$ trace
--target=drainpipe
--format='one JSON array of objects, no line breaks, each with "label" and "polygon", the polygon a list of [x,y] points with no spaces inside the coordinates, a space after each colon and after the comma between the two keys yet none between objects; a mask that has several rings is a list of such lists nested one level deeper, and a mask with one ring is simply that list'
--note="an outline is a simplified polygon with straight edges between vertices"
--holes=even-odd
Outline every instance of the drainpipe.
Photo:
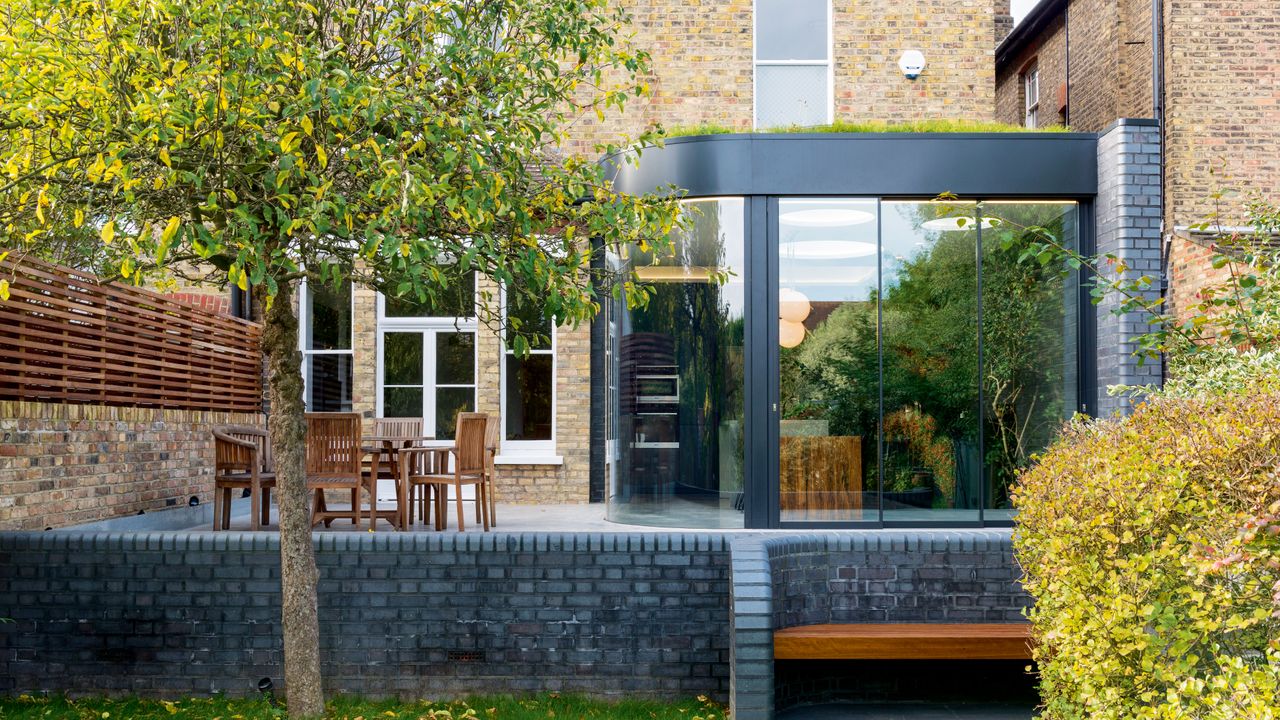
[{"label": "drainpipe", "polygon": [[[1161,217],[1160,230],[1162,238],[1160,264],[1161,271],[1160,298],[1162,311],[1165,307],[1169,291],[1169,267],[1172,244],[1172,233],[1166,233],[1165,219],[1168,214],[1168,198],[1166,192],[1166,157],[1167,135],[1164,122],[1165,99],[1164,94],[1163,4],[1165,0],[1152,0],[1151,8],[1152,18],[1152,106],[1153,118],[1157,123],[1158,135],[1160,139],[1160,177]],[[1168,370],[1167,363],[1161,362],[1162,385],[1167,380]]]},{"label": "drainpipe", "polygon": [[1064,11],[1064,40],[1065,50],[1064,54],[1065,94],[1065,109],[1063,122],[1066,127],[1070,128],[1071,100],[1071,43],[1070,36],[1071,14],[1071,3],[1067,2]]}]

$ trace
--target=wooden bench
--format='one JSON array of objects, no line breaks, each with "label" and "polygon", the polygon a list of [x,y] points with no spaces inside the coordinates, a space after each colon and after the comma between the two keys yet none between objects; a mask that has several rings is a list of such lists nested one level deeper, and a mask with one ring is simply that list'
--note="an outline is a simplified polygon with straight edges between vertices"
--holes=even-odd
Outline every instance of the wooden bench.
[{"label": "wooden bench", "polygon": [[824,624],[792,627],[774,632],[775,660],[812,660],[914,659],[929,660],[1031,660],[1031,631],[1028,623],[1006,623],[1002,624]]}]

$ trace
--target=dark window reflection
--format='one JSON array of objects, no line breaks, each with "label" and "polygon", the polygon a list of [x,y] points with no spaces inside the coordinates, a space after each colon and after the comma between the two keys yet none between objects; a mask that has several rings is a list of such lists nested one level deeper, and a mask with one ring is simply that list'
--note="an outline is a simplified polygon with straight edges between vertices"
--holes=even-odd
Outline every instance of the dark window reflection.
[{"label": "dark window reflection", "polygon": [[389,292],[384,295],[384,308],[386,317],[475,317],[476,275],[474,269],[463,274],[453,270],[451,266],[444,266],[442,285],[427,287],[426,297],[421,299],[411,296],[396,297],[394,293]]},{"label": "dark window reflection", "polygon": [[423,345],[421,333],[384,333],[383,347],[384,385],[421,385],[423,381]]},{"label": "dark window reflection", "polygon": [[722,527],[742,526],[743,459],[744,205],[741,198],[690,202],[684,205],[692,226],[676,235],[674,251],[666,257],[652,257],[633,248],[627,257],[613,259],[621,271],[633,267],[653,291],[646,306],[635,310],[617,306],[613,357],[617,357],[619,425],[616,456],[609,492],[609,512],[612,519],[655,525]]},{"label": "dark window reflection", "polygon": [[475,333],[447,333],[441,332],[436,334],[437,341],[436,356],[436,382],[441,385],[474,384],[475,372]]},{"label": "dark window reflection", "polygon": [[522,358],[508,353],[506,360],[506,424],[505,437],[509,440],[552,440],[552,387],[553,357],[549,354],[532,354]]},{"label": "dark window reflection", "polygon": [[350,412],[352,408],[352,357],[346,354],[311,354],[308,359],[308,374],[306,381],[308,396],[307,409],[311,412]]},{"label": "dark window reflection", "polygon": [[319,283],[309,283],[304,295],[308,304],[307,313],[309,324],[306,334],[307,340],[305,344],[307,350],[324,350],[351,349],[351,284],[344,284],[338,289]]},{"label": "dark window reflection", "polygon": [[474,388],[438,388],[436,392],[436,431],[435,438],[440,439],[455,439],[457,413],[474,411]]}]

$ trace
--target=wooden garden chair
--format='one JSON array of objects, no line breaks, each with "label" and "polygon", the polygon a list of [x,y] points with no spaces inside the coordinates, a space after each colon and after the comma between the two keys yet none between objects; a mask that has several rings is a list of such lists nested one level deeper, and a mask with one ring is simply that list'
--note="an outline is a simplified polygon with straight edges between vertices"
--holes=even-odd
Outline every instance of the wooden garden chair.
[{"label": "wooden garden chair", "polygon": [[363,460],[365,453],[362,446],[362,423],[359,413],[307,413],[306,457],[305,461],[308,490],[315,492],[311,525],[323,521],[327,527],[335,517],[346,517],[348,512],[327,510],[325,491],[333,489],[351,491],[351,507],[350,515],[357,526],[362,518],[360,491],[363,486]]},{"label": "wooden garden chair", "polygon": [[[426,504],[430,498],[435,511],[435,526],[437,530],[444,530],[449,486],[454,487],[459,531],[465,531],[462,489],[463,485],[474,485],[476,489],[476,503],[484,530],[489,530],[489,507],[486,497],[487,455],[485,446],[487,415],[475,413],[459,413],[457,421],[455,446],[450,448],[409,448],[399,451],[400,471],[410,489],[410,503],[418,498],[419,490],[423,493],[420,500],[424,523],[427,515]],[[453,460],[453,470],[448,470],[450,455]]]},{"label": "wooden garden chair", "polygon": [[258,530],[270,521],[270,493],[276,482],[273,460],[268,432],[264,429],[244,426],[227,426],[213,429],[215,451],[214,530],[229,529],[233,490],[249,490],[251,501],[251,530]]}]

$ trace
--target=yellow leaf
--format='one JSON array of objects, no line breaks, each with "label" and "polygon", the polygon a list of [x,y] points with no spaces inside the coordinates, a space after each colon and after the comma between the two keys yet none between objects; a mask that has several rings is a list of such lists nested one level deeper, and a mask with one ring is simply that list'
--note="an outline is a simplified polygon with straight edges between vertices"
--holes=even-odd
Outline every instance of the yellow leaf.
[{"label": "yellow leaf", "polygon": [[328,162],[327,152],[317,144],[316,151],[317,158],[321,169],[327,166]]},{"label": "yellow leaf", "polygon": [[293,142],[298,136],[298,132],[290,132],[280,139],[280,144],[281,150],[286,153],[291,152],[293,146]]},{"label": "yellow leaf", "polygon": [[404,257],[408,257],[410,251],[410,247],[408,243],[401,243],[399,248],[400,254]]},{"label": "yellow leaf", "polygon": [[314,126],[310,118],[304,115],[300,121],[301,126],[306,135],[310,136],[312,135]]},{"label": "yellow leaf", "polygon": [[115,230],[114,221],[108,221],[103,227],[101,231],[101,239],[105,244],[110,245],[115,237]]},{"label": "yellow leaf", "polygon": [[45,218],[42,205],[37,204],[36,209],[36,215],[38,220],[41,225],[45,224]]},{"label": "yellow leaf", "polygon": [[78,228],[82,226],[84,221],[84,212],[80,209],[76,209],[74,212],[74,220],[73,218],[74,227]]},{"label": "yellow leaf", "polygon": [[229,100],[227,95],[224,89],[219,88],[219,106],[221,110],[226,111],[229,107]]},{"label": "yellow leaf", "polygon": [[8,280],[0,280],[0,300],[6,301],[10,299],[10,290],[9,288],[10,284]]},{"label": "yellow leaf", "polygon": [[166,246],[171,243],[173,239],[176,235],[180,227],[180,220],[177,216],[173,216],[169,220],[161,236],[161,244]]},{"label": "yellow leaf", "polygon": [[172,168],[170,156],[166,148],[161,148],[159,151],[159,158],[163,164],[167,167]]}]

